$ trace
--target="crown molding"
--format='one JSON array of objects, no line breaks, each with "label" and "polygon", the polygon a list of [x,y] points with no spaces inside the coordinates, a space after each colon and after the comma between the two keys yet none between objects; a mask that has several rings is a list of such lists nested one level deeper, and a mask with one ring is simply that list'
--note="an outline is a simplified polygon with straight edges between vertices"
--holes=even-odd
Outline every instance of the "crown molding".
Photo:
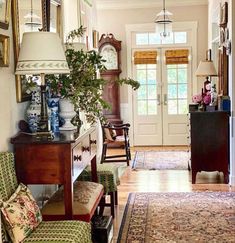
[{"label": "crown molding", "polygon": [[[143,8],[162,7],[162,0],[114,0],[98,0],[96,1],[97,5],[97,9],[106,9],[104,10],[113,9],[130,9]],[[176,6],[187,6],[204,5],[208,5],[208,0],[167,0],[166,3],[166,8]]]}]

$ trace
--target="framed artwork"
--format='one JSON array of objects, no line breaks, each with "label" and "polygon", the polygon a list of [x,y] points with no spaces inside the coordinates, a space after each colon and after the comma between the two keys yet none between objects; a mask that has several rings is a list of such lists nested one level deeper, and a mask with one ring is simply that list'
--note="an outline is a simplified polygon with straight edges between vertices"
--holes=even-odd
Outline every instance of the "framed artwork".
[{"label": "framed artwork", "polygon": [[59,36],[62,36],[62,32],[61,17],[61,0],[46,0],[46,15],[47,31],[54,32],[59,34]]},{"label": "framed artwork", "polygon": [[1,0],[0,3],[0,28],[7,29],[8,29],[9,25],[10,11],[10,6],[11,0]]},{"label": "framed artwork", "polygon": [[0,67],[8,67],[9,65],[9,39],[10,41],[9,36],[1,35],[0,33]]},{"label": "framed artwork", "polygon": [[226,26],[228,21],[228,3],[226,2],[221,6],[220,13],[220,21],[219,25],[222,27]]},{"label": "framed artwork", "polygon": [[[15,66],[16,66],[18,59],[22,38],[24,32],[31,31],[39,31],[47,29],[46,14],[46,0],[12,0],[12,20],[13,36],[14,58]],[[31,95],[26,93],[26,85],[27,79],[25,75],[16,75],[16,96],[17,102],[23,102],[31,99]]]}]

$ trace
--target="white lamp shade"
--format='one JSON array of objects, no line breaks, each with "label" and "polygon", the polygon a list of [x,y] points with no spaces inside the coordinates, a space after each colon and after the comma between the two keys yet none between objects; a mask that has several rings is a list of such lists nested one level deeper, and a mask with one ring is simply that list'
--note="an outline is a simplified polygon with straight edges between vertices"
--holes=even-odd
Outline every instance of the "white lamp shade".
[{"label": "white lamp shade", "polygon": [[52,74],[69,73],[70,71],[66,59],[64,50],[60,39],[57,33],[47,32],[25,32],[23,35],[21,47],[16,68],[15,74],[23,75],[28,74]]},{"label": "white lamp shade", "polygon": [[217,76],[217,73],[214,65],[212,61],[205,60],[207,61],[200,61],[199,65],[195,73],[196,76],[204,76],[202,77],[211,76]]}]

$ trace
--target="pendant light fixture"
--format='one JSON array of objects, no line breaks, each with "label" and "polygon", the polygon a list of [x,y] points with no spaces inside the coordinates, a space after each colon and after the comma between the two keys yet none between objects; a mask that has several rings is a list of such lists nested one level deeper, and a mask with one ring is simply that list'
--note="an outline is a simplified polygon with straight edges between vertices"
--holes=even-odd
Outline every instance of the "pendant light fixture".
[{"label": "pendant light fixture", "polygon": [[166,38],[166,37],[170,36],[170,35],[172,31],[172,19],[171,21],[170,16],[172,16],[172,13],[166,10],[165,5],[165,0],[163,0],[163,9],[158,13],[154,22],[155,22],[156,26],[156,31],[162,38]]}]

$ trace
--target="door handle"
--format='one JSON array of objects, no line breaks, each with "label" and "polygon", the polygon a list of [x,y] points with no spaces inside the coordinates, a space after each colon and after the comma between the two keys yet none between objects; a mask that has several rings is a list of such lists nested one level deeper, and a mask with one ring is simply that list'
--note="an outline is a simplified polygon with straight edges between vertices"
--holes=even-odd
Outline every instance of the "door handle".
[{"label": "door handle", "polygon": [[157,105],[161,105],[161,97],[159,93],[157,96]]},{"label": "door handle", "polygon": [[167,100],[168,102],[167,95],[168,94],[164,94],[164,103],[163,101],[164,105],[167,105],[168,104]]}]

